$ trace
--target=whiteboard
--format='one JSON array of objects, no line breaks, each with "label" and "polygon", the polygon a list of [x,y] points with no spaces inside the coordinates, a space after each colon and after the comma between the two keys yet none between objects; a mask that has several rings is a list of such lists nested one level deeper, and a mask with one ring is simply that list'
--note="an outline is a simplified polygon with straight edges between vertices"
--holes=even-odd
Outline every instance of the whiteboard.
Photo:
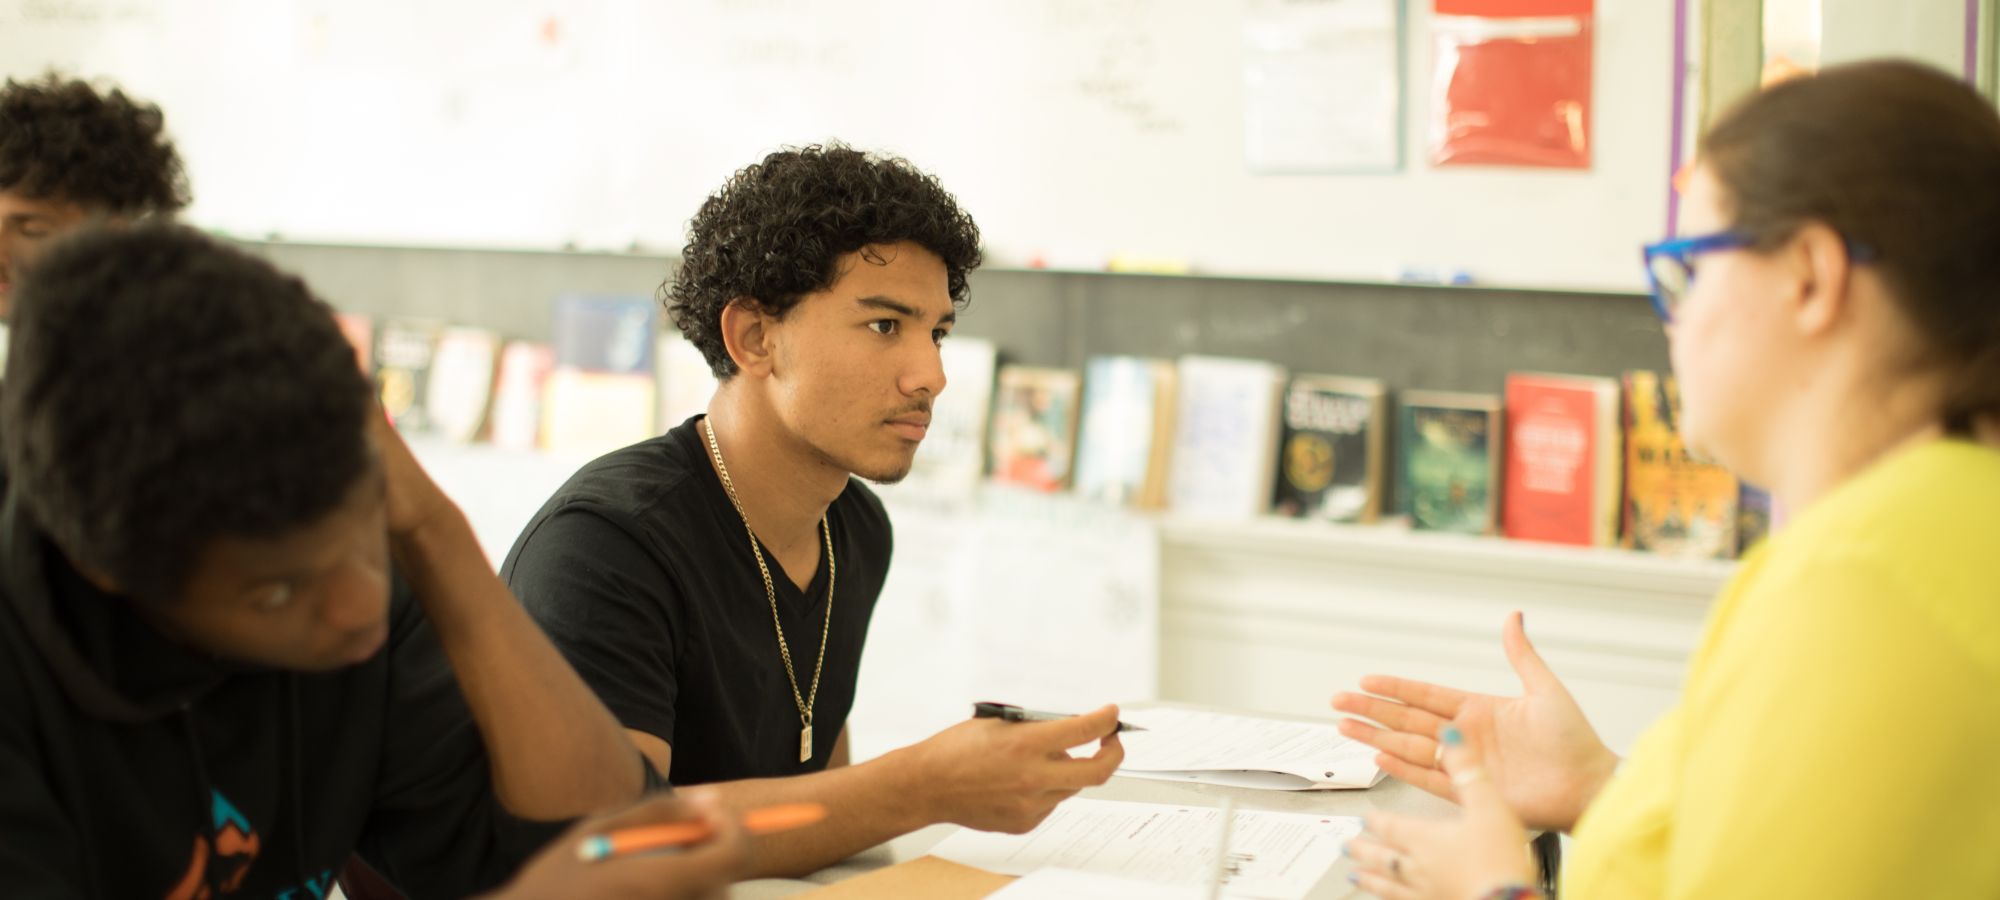
[{"label": "whiteboard", "polygon": [[1425,0],[1408,3],[1403,169],[1385,174],[1252,174],[1244,161],[1242,0],[675,0],[0,0],[0,73],[19,78],[55,65],[72,74],[111,78],[163,106],[194,180],[192,222],[237,235],[340,243],[678,251],[688,216],[731,172],[779,146],[835,139],[904,156],[938,175],[981,224],[992,265],[1096,268],[1115,254],[1182,260],[1199,273],[1335,280],[1386,281],[1411,268],[1469,272],[1480,284],[1638,291],[1637,246],[1660,235],[1666,212],[1673,0],[1598,0],[1591,171],[1428,167],[1431,52]]}]

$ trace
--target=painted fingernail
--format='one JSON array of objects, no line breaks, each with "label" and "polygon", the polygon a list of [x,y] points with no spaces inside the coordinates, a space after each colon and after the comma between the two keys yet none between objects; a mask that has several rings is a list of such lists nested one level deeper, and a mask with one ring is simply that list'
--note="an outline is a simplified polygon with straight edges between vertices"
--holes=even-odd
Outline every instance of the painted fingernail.
[{"label": "painted fingernail", "polygon": [[1358,873],[1350,873],[1346,876],[1349,883],[1358,885],[1359,879]]},{"label": "painted fingernail", "polygon": [[1343,844],[1341,848],[1341,857],[1350,859],[1352,858],[1351,849],[1349,845]]},{"label": "painted fingernail", "polygon": [[1441,742],[1448,747],[1457,747],[1463,745],[1463,735],[1455,724],[1447,723],[1441,729],[1440,736]]}]

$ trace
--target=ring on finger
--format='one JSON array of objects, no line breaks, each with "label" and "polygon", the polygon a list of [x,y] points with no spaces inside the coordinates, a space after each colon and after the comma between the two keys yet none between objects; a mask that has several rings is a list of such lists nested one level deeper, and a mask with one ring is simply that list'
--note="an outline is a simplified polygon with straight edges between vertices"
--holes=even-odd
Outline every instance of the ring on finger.
[{"label": "ring on finger", "polygon": [[1434,752],[1432,768],[1443,770],[1443,758],[1444,746],[1442,742],[1437,742]]}]

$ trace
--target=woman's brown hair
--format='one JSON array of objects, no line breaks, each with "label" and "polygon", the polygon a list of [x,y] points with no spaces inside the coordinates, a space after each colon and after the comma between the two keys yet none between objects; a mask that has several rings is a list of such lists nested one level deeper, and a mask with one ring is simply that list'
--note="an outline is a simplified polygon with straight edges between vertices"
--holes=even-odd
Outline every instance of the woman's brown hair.
[{"label": "woman's brown hair", "polygon": [[1811,221],[1826,224],[1854,246],[1862,246],[1926,344],[1924,357],[1950,374],[1942,417],[1948,430],[1966,434],[1977,417],[2000,414],[2000,111],[1969,86],[1938,70],[1906,61],[1873,61],[1830,67],[1816,75],[1780,83],[1734,107],[1704,137],[1700,156],[1734,203],[1735,227],[1753,237],[1760,248],[1774,247]]}]

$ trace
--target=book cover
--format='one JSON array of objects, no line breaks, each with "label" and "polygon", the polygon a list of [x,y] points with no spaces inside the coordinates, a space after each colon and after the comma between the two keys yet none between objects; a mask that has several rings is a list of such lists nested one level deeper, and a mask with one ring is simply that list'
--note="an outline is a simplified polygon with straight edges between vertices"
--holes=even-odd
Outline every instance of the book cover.
[{"label": "book cover", "polygon": [[657,431],[664,432],[705,411],[719,383],[700,350],[675,330],[662,330],[656,338],[657,388],[659,397]]},{"label": "book cover", "polygon": [[553,350],[556,364],[544,387],[541,422],[541,444],[546,450],[567,454],[603,453],[654,436],[659,403],[654,359],[657,323],[656,307],[650,297],[573,295],[558,298],[554,305]]},{"label": "book cover", "polygon": [[1401,492],[1414,529],[1472,534],[1495,534],[1500,504],[1503,416],[1500,398],[1494,395],[1404,390],[1400,396],[1399,439]]},{"label": "book cover", "polygon": [[375,326],[371,317],[363,314],[344,312],[336,312],[335,316],[336,322],[349,344],[353,347],[360,369],[365,373],[374,372],[373,343]]},{"label": "book cover", "polygon": [[1281,366],[1258,360],[1186,355],[1179,361],[1175,432],[1170,458],[1169,501],[1174,511],[1208,518],[1250,518],[1267,512],[1271,502],[1280,420],[1279,408],[1286,372]]},{"label": "book cover", "polygon": [[1743,483],[1738,497],[1737,534],[1738,542],[1736,550],[1739,558],[1767,539],[1779,518],[1774,507],[1773,499],[1768,492],[1748,484]]},{"label": "book cover", "polygon": [[1110,356],[1093,358],[1086,365],[1075,493],[1107,503],[1157,509],[1164,501],[1174,413],[1175,368],[1168,360]]},{"label": "book cover", "polygon": [[904,483],[916,490],[941,496],[965,498],[974,493],[985,470],[988,424],[995,387],[997,348],[991,341],[968,337],[950,337],[939,347],[946,385],[932,405],[930,426],[914,457],[911,471]]},{"label": "book cover", "polygon": [[1386,389],[1381,381],[1320,375],[1301,375],[1292,380],[1283,401],[1283,426],[1273,511],[1282,516],[1340,522],[1373,522],[1382,510],[1386,433]]},{"label": "book cover", "polygon": [[531,450],[538,447],[543,394],[546,382],[554,364],[554,350],[547,344],[519,340],[507,342],[500,355],[492,405],[489,439],[495,446],[518,450]]},{"label": "book cover", "polygon": [[657,329],[657,307],[651,297],[574,295],[557,298],[554,309],[553,343],[557,368],[585,371],[639,374],[651,379],[654,374],[653,354]]},{"label": "book cover", "polygon": [[451,327],[441,333],[435,351],[425,402],[434,432],[456,442],[464,443],[477,439],[485,426],[498,362],[499,338],[494,332],[479,328]]},{"label": "book cover", "polygon": [[1506,382],[1506,443],[1501,531],[1509,538],[1608,548],[1616,544],[1621,508],[1622,470],[1620,383],[1614,378],[1515,372]]},{"label": "book cover", "polygon": [[548,375],[544,387],[541,422],[541,446],[549,452],[569,456],[595,456],[652,438],[652,409],[655,402],[654,383],[650,375],[589,371],[558,366]]},{"label": "book cover", "polygon": [[1625,439],[1626,475],[1623,546],[1669,556],[1724,559],[1735,557],[1738,547],[1738,500],[1740,487],[1735,476],[1722,467],[1694,458],[1686,448],[1678,430],[1680,407],[1677,382],[1671,375],[1637,369],[1624,374]]},{"label": "book cover", "polygon": [[422,320],[392,319],[384,323],[376,343],[375,376],[383,408],[398,429],[410,435],[430,431],[430,417],[426,408],[431,370],[437,342],[444,328],[442,323]]},{"label": "book cover", "polygon": [[1079,372],[1065,370],[1004,365],[999,372],[992,424],[992,477],[996,481],[1053,493],[1069,485],[1073,470],[1081,384]]}]

